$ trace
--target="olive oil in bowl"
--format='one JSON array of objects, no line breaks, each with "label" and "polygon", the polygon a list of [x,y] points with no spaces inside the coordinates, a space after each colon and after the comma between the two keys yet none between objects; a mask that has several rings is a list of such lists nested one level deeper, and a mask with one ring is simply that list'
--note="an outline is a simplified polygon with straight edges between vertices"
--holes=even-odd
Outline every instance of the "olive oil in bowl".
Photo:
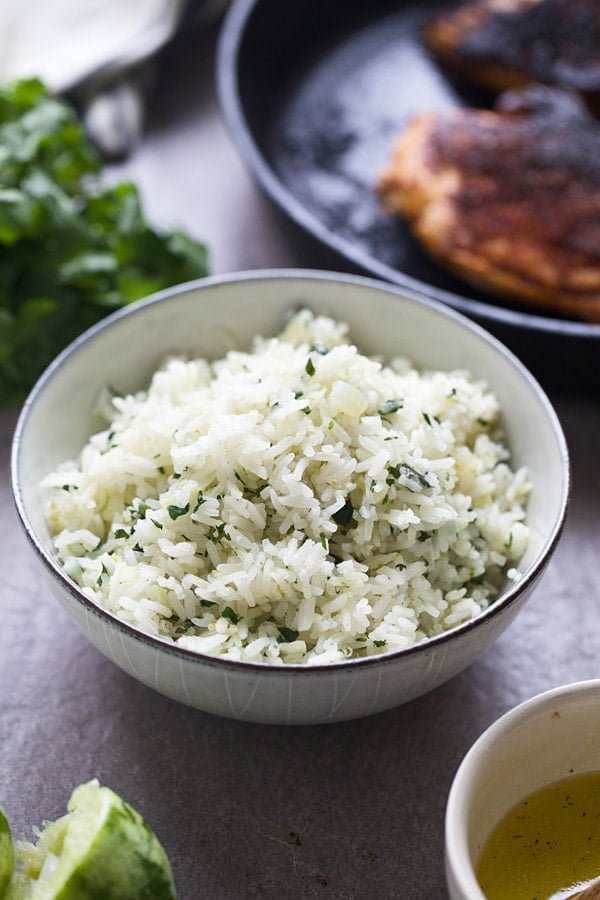
[{"label": "olive oil in bowl", "polygon": [[487,900],[562,900],[575,894],[600,875],[600,771],[571,776],[543,787],[514,806],[494,828],[483,848],[477,866],[477,879]]}]

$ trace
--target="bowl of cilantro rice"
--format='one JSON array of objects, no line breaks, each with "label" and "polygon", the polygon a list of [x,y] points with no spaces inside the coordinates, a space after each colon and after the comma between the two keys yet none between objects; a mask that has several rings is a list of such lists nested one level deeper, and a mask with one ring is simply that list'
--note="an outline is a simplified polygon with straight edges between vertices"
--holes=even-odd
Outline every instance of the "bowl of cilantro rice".
[{"label": "bowl of cilantro rice", "polygon": [[346,275],[283,270],[211,278],[170,289],[112,315],[73,342],[45,372],[25,402],[13,446],[13,485],[18,511],[53,592],[93,644],[127,672],[162,693],[208,712],[259,722],[302,724],[345,720],[386,710],[432,689],[463,669],[501,633],[527,599],[550,557],[563,526],[569,483],[567,448],[558,420],[545,394],[521,363],[491,336],[453,311],[372,280]]}]

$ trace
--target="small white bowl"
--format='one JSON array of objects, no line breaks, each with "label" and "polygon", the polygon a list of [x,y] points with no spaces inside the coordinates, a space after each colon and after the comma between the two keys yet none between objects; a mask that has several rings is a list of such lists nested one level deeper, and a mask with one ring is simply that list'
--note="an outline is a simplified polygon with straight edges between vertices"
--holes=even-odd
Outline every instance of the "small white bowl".
[{"label": "small white bowl", "polygon": [[536,696],[508,712],[486,730],[467,753],[458,770],[450,790],[445,821],[446,873],[451,900],[486,900],[476,880],[475,870],[481,850],[494,827],[511,807],[536,790],[571,775],[600,770],[600,678],[559,687]]},{"label": "small white bowl", "polygon": [[[373,280],[344,275],[297,271],[271,271],[212,278],[177,287],[114,314],[84,334],[62,353],[41,377],[24,406],[15,435],[12,464],[13,489],[22,523],[42,563],[50,588],[89,639],[120,667],[154,689],[204,711],[260,722],[305,724],[346,720],[383,711],[431,690],[471,663],[508,625],[533,589],[555,547],[563,523],[569,484],[568,455],[560,425],[546,396],[521,363],[490,335],[455,312]],[[120,392],[140,390],[166,355],[175,352],[218,358],[233,346],[248,347],[254,334],[273,335],[281,329],[286,313],[301,303],[350,324],[351,334],[365,353],[388,357],[405,354],[421,368],[445,369],[466,368],[488,381],[501,403],[506,434],[515,467],[527,465],[533,486],[527,514],[532,536],[520,569],[522,573],[478,618],[408,649],[344,663],[314,666],[238,662],[194,653],[137,630],[88,600],[60,568],[52,555],[50,538],[44,519],[40,481],[62,461],[76,456],[91,434],[103,426],[93,413],[98,396],[107,383]]]}]

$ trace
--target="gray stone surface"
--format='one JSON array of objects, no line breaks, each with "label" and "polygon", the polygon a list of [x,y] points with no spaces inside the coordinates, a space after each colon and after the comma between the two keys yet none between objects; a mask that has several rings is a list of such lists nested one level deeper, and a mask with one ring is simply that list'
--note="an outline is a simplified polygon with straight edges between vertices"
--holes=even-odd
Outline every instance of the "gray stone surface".
[{"label": "gray stone surface", "polygon": [[[7,458],[17,413],[0,412],[0,799],[18,833],[44,818],[59,815],[73,786],[95,776],[121,793],[151,821],[171,857],[182,900],[253,898],[396,898],[426,900],[446,897],[443,872],[443,817],[448,787],[463,754],[486,726],[515,703],[551,686],[600,675],[599,636],[600,408],[596,402],[571,397],[553,398],[566,431],[573,462],[573,499],[564,535],[546,576],[520,617],[483,658],[447,685],[406,706],[371,719],[327,727],[290,729],[241,724],[193,711],[159,696],[119,671],[87,642],[43,587],[35,559],[19,527],[10,496]],[[211,83],[211,41],[185,43],[165,59],[160,87],[143,146],[121,170],[141,181],[148,211],[156,223],[184,225],[211,244],[215,272],[262,266],[316,264],[316,258],[296,245],[250,181],[218,118]]]}]

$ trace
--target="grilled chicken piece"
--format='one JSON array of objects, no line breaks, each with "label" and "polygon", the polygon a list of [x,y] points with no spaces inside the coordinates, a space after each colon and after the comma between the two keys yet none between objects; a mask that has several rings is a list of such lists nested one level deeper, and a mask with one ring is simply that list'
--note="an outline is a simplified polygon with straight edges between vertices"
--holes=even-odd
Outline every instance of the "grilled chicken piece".
[{"label": "grilled chicken piece", "polygon": [[600,0],[474,0],[470,0],[454,10],[437,16],[426,26],[424,34],[426,43],[443,64],[483,86],[499,91],[522,86],[532,82],[542,82],[592,95],[600,94]]},{"label": "grilled chicken piece", "polygon": [[600,322],[600,127],[575,95],[540,86],[504,94],[495,111],[458,109],[445,113],[420,114],[409,123],[395,146],[392,162],[380,180],[379,189],[386,207],[403,215],[430,254],[438,261],[477,286],[572,316]]}]

